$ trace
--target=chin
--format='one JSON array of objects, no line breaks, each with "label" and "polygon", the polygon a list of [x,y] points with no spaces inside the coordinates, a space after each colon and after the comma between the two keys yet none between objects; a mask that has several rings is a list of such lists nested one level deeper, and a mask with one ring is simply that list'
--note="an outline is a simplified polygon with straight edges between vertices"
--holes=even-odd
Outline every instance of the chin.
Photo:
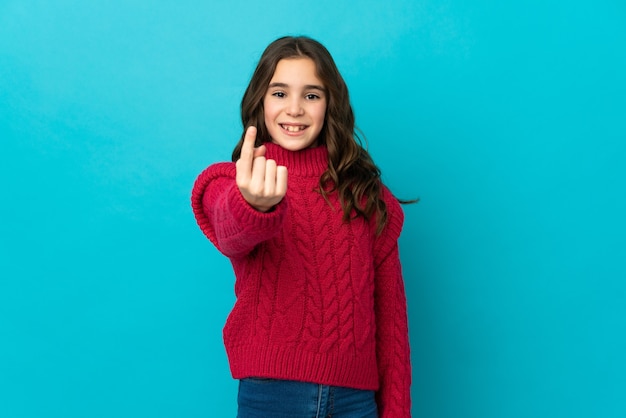
[{"label": "chin", "polygon": [[279,140],[277,141],[272,138],[272,142],[278,145],[282,148],[291,151],[298,151],[310,148],[318,147],[318,143],[316,140],[312,141],[294,141],[293,139],[285,140]]}]

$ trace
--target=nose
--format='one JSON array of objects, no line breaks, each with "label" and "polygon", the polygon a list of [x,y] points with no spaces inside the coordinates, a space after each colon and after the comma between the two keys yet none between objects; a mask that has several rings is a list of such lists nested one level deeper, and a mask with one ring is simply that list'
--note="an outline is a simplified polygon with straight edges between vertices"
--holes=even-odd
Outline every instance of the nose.
[{"label": "nose", "polygon": [[302,100],[298,97],[292,97],[287,106],[286,113],[291,116],[299,116],[303,114],[304,110],[301,101]]}]

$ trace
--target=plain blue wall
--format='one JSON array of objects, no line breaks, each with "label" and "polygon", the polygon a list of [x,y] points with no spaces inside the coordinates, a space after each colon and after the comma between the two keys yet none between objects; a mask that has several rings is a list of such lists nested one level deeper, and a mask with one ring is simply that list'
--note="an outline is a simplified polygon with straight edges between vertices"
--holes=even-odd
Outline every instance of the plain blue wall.
[{"label": "plain blue wall", "polygon": [[196,175],[211,162],[227,159],[240,133],[238,104],[258,57],[268,43],[282,34],[309,34],[330,48],[350,88],[357,119],[388,185],[402,198],[421,197],[420,204],[405,207],[406,222],[400,245],[408,294],[414,376],[414,416],[431,418],[626,417],[626,5],[622,0],[501,2],[484,0],[267,2],[237,1],[56,1],[0,0],[0,327],[0,416],[8,418],[161,417],[226,417],[235,415],[236,383],[230,379],[220,331],[234,299],[231,266],[200,233],[190,211],[189,192]]}]

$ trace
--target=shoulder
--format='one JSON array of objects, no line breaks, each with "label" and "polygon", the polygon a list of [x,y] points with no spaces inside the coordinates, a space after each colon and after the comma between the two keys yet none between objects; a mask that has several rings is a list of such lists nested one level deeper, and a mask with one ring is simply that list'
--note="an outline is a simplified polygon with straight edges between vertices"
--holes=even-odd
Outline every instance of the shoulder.
[{"label": "shoulder", "polygon": [[384,184],[381,184],[381,199],[385,202],[387,213],[387,223],[383,231],[383,234],[389,234],[396,239],[399,237],[404,223],[404,212],[398,200]]},{"label": "shoulder", "polygon": [[382,230],[376,237],[374,244],[374,255],[375,265],[378,266],[387,259],[388,256],[398,249],[398,240],[402,231],[404,220],[404,214],[399,201],[391,192],[387,187],[381,184],[381,193],[380,198],[385,202],[387,218],[386,222]]}]

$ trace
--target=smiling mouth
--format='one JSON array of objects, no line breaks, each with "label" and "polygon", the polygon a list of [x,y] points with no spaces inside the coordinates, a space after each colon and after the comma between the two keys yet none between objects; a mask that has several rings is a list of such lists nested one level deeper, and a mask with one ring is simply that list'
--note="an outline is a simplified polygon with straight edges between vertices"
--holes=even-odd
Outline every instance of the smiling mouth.
[{"label": "smiling mouth", "polygon": [[290,132],[298,132],[302,131],[308,127],[305,125],[291,125],[279,124],[279,125],[282,129],[287,131]]}]

